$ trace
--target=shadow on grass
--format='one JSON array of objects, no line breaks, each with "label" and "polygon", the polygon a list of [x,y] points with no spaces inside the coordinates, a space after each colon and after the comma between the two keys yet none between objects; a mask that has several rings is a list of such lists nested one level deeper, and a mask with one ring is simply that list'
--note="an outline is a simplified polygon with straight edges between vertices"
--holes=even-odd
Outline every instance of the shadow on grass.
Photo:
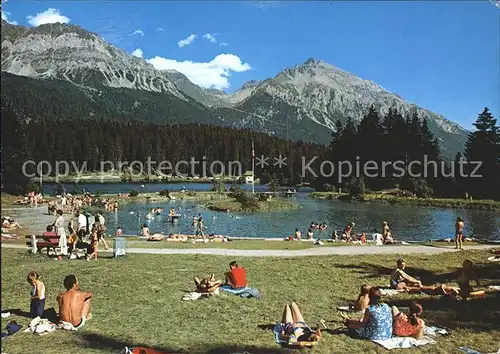
[{"label": "shadow on grass", "polygon": [[27,318],[31,318],[30,313],[31,312],[22,311],[21,309],[17,308],[15,309],[10,309],[2,310],[2,312],[8,312],[15,316],[17,316]]},{"label": "shadow on grass", "polygon": [[[150,346],[145,344],[135,343],[130,343],[121,339],[116,339],[98,334],[94,333],[89,333],[77,332],[75,335],[83,348],[106,350],[117,352],[123,351],[125,347],[133,348],[138,347],[153,349],[163,354],[180,353],[184,351],[175,350],[170,348],[155,346]],[[202,351],[194,350],[189,350],[188,353],[213,354],[233,354],[237,353],[258,354],[275,354],[284,353],[283,349],[277,348],[264,348],[252,346],[211,345],[204,346],[208,348]]]},{"label": "shadow on grass", "polygon": [[[408,274],[420,280],[425,284],[438,284],[442,283],[455,282],[459,276],[459,269],[445,273],[437,273],[423,268],[407,267],[405,270]],[[387,285],[389,285],[389,277],[395,268],[386,267],[374,264],[365,263],[355,265],[335,264],[334,267],[342,269],[348,269],[359,274],[363,274],[365,278],[377,278],[383,276],[387,276]],[[483,282],[484,285],[495,284],[500,284],[500,265],[493,263],[475,264],[475,270],[481,279],[486,279],[489,281]],[[386,284],[371,284],[374,285],[384,286]]]},{"label": "shadow on grass", "polygon": [[75,334],[78,340],[84,348],[110,350],[118,352],[123,351],[125,347],[142,347],[150,349],[154,349],[160,352],[164,352],[165,354],[172,353],[178,353],[178,351],[162,347],[152,347],[147,345],[135,343],[128,343],[122,340],[112,338],[95,333],[91,333],[77,332]]}]

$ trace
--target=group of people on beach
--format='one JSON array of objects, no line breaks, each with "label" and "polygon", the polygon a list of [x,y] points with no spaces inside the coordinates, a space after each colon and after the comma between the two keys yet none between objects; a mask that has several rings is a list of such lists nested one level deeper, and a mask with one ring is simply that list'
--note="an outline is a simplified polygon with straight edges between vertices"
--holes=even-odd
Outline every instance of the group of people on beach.
[{"label": "group of people on beach", "polygon": [[[362,313],[361,318],[353,319],[343,314],[345,325],[356,335],[362,338],[374,340],[384,340],[392,336],[422,338],[424,334],[425,322],[420,318],[423,311],[422,306],[416,302],[412,302],[409,307],[409,314],[407,315],[394,306],[392,308],[381,302],[382,293],[380,288],[362,285],[359,295],[353,307],[354,311]],[[398,258],[396,267],[390,277],[390,288],[395,290],[412,293],[422,292],[432,295],[459,296],[464,302],[469,298],[484,295],[485,291],[474,291],[471,285],[471,281],[476,281],[476,286],[480,286],[478,275],[474,268],[474,263],[470,260],[465,260],[460,270],[456,274],[458,286],[448,286],[444,284],[434,285],[423,285],[421,281],[410,275],[406,271],[406,261]]]},{"label": "group of people on beach", "polygon": [[56,212],[57,217],[53,223],[47,226],[46,230],[42,236],[50,237],[55,236],[59,238],[58,248],[60,248],[62,256],[66,256],[71,259],[78,258],[76,250],[80,249],[85,251],[87,261],[93,259],[97,260],[98,254],[98,246],[100,241],[103,244],[105,249],[109,249],[105,237],[107,229],[105,219],[101,212],[97,212],[93,217],[84,214],[82,210],[78,211],[71,217],[67,226],[69,233],[66,233],[66,227],[63,210],[59,209]]},{"label": "group of people on beach", "polygon": [[106,211],[110,211],[117,212],[119,209],[119,205],[117,200],[113,200],[105,198],[100,198],[92,196],[89,192],[81,196],[73,196],[70,194],[66,194],[58,195],[55,200],[50,200],[47,205],[48,209],[48,214],[52,215],[56,214],[57,210],[61,210],[65,213],[74,213],[83,208],[92,206],[102,208]]},{"label": "group of people on beach", "polygon": [[[353,231],[355,226],[355,222],[349,222],[343,230],[340,237],[337,230],[333,231],[329,240],[333,242],[346,242],[363,244],[367,243],[366,233],[362,233],[357,236]],[[390,229],[386,220],[382,222],[382,233],[378,233],[376,229],[374,230],[373,241],[376,245],[389,244],[393,244],[394,240]],[[307,235],[307,240],[314,240],[314,232],[318,231],[317,239],[322,240],[322,234],[326,231],[328,226],[325,222],[321,223],[311,222],[308,228]],[[302,234],[298,228],[296,228],[293,236],[291,236],[287,239],[291,240],[302,241]]]}]

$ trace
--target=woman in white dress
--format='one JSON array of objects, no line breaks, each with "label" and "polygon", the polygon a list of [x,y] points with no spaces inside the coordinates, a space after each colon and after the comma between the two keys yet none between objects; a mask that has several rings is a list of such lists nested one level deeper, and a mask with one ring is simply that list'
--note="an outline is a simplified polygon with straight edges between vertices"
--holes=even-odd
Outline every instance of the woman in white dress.
[{"label": "woman in white dress", "polygon": [[57,217],[54,223],[55,229],[56,227],[56,233],[58,237],[59,235],[59,242],[58,246],[60,247],[62,255],[66,256],[68,253],[67,239],[65,230],[64,225],[65,225],[64,221],[63,212],[60,208],[58,211],[57,209]]}]

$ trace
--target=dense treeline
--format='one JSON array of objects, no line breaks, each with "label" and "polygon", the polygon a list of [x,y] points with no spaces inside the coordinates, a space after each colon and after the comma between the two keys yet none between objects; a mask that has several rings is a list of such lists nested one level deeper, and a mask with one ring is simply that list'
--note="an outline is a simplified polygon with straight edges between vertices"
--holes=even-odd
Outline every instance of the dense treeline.
[{"label": "dense treeline", "polygon": [[[210,176],[210,164],[214,161],[222,161],[227,175],[230,161],[240,161],[243,173],[252,168],[252,141],[254,141],[256,156],[264,155],[270,164],[263,169],[256,166],[256,175],[264,181],[269,181],[274,175],[283,184],[296,184],[306,182],[301,176],[302,157],[309,159],[315,156],[322,161],[326,156],[327,148],[323,146],[278,139],[269,135],[248,130],[238,130],[219,126],[198,124],[180,125],[161,125],[143,122],[125,122],[105,120],[85,119],[61,120],[56,119],[24,120],[12,106],[6,103],[2,105],[2,114],[3,158],[2,171],[4,178],[4,189],[17,186],[23,161],[46,161],[53,167],[52,176],[57,161],[68,161],[79,169],[86,164],[86,171],[101,171],[101,161],[111,161],[116,169],[120,163],[129,162],[123,169],[131,165],[132,161],[140,161],[145,169],[148,158],[157,163],[151,165],[151,173],[156,173],[160,161],[169,161],[175,169],[176,162],[195,160],[201,162],[195,165],[194,174]],[[279,154],[287,158],[286,165],[281,167],[273,165]],[[183,163],[177,170],[192,176],[191,167]],[[161,173],[170,174],[174,171],[168,169],[169,165],[164,164]],[[111,168],[111,163],[102,165],[106,171]],[[34,173],[32,164],[28,166],[28,173]],[[136,169],[141,165],[137,163],[133,165]],[[202,161],[206,161],[206,168],[203,167]],[[221,171],[214,165],[216,173]],[[240,171],[233,170],[234,175]]]},{"label": "dense treeline", "polygon": [[[344,124],[338,121],[329,147],[279,139],[267,134],[203,124],[156,124],[139,121],[90,119],[86,117],[70,119],[54,118],[50,112],[27,116],[23,108],[8,100],[2,102],[2,181],[4,190],[21,193],[27,182],[21,171],[24,161],[47,161],[54,167],[56,161],[71,161],[80,169],[85,162],[87,171],[101,171],[101,161],[112,161],[118,168],[118,162],[147,161],[148,156],[154,162],[169,161],[174,165],[177,161],[194,159],[201,162],[204,156],[208,167],[212,161],[221,161],[227,168],[230,161],[241,161],[243,172],[251,169],[251,141],[255,141],[255,153],[270,158],[264,170],[257,165],[256,175],[263,182],[269,182],[274,176],[282,184],[294,184],[310,182],[319,189],[340,189],[359,195],[367,189],[376,190],[398,187],[420,196],[459,197],[471,196],[476,199],[500,199],[500,128],[487,108],[480,114],[475,124],[476,130],[471,133],[464,149],[464,155],[458,154],[454,163],[441,161],[438,141],[431,132],[425,120],[420,120],[416,114],[406,117],[391,109],[383,118],[372,108],[357,126],[350,118]],[[339,179],[339,162],[351,161],[353,169],[350,176]],[[465,165],[460,172],[460,160],[481,161],[481,166],[477,171],[474,164]],[[279,155],[287,158],[285,167],[272,166]],[[194,174],[204,176],[203,164],[195,165]],[[182,165],[179,169],[182,173],[192,174],[189,166]],[[483,177],[477,178],[464,177],[472,172]],[[173,171],[163,169],[161,172],[168,174]],[[153,174],[158,165],[151,165]],[[363,168],[367,163],[371,166],[368,170]],[[307,163],[316,157],[314,163]],[[208,176],[211,171],[204,169]]]},{"label": "dense treeline", "polygon": [[[435,196],[446,197],[471,197],[485,199],[500,199],[500,130],[495,120],[487,108],[482,112],[474,125],[478,130],[470,134],[465,149],[465,155],[458,154],[457,159],[451,163],[441,160],[438,139],[433,136],[426,120],[420,120],[416,114],[409,117],[404,117],[394,110],[390,110],[383,118],[372,107],[357,127],[349,118],[344,125],[337,120],[336,132],[332,133],[332,141],[330,145],[330,157],[336,167],[340,161],[350,161],[354,167],[357,161],[361,167],[359,175],[342,182],[338,181],[337,174],[330,178],[324,178],[320,181],[326,189],[339,188],[361,194],[366,189],[377,190],[396,187],[409,191],[421,197]],[[362,170],[367,164],[379,167]],[[404,175],[399,167],[405,168]],[[475,174],[483,177],[471,177]],[[480,168],[477,162],[481,163]]]}]

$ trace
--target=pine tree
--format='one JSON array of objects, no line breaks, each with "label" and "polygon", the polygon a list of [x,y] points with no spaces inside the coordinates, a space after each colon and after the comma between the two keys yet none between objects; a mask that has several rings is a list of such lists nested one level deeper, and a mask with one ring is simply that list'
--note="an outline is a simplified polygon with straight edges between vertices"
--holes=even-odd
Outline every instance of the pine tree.
[{"label": "pine tree", "polygon": [[[478,118],[474,124],[476,131],[470,133],[466,145],[466,157],[469,162],[481,162],[482,165],[477,173],[480,173],[483,177],[480,179],[469,176],[467,182],[468,188],[474,197],[500,199],[500,188],[498,188],[498,182],[500,178],[500,127],[497,126],[497,120],[493,117],[488,108],[484,108],[483,112],[479,114]],[[473,172],[472,170],[473,166],[470,166],[469,172]]]}]

